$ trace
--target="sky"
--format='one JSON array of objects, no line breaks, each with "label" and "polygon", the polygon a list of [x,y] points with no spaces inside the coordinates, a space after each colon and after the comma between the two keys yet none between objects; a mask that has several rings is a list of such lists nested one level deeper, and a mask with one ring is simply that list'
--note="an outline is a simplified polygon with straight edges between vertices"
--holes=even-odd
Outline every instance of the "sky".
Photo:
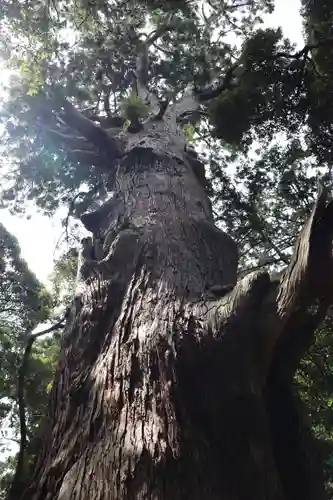
[{"label": "sky", "polygon": [[[6,210],[0,210],[0,220],[11,233],[15,235],[19,242],[21,248],[22,256],[27,262],[30,268],[42,282],[46,282],[48,277],[52,271],[55,251],[58,242],[63,230],[60,223],[60,216],[50,218],[37,213],[34,213],[28,221],[26,218],[13,216]],[[301,18],[299,14],[300,4],[300,0],[277,0],[275,13],[265,18],[265,26],[269,25],[273,27],[281,26],[285,35],[300,48],[303,44]]]}]

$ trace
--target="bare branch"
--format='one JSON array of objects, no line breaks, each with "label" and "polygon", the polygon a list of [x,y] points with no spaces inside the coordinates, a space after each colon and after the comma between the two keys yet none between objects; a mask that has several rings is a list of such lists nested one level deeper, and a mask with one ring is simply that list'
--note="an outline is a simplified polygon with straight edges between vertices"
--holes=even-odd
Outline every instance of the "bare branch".
[{"label": "bare branch", "polygon": [[155,43],[162,35],[166,33],[176,29],[178,25],[179,22],[176,17],[175,19],[173,14],[172,11],[169,15],[168,19],[164,24],[160,26],[154,31],[146,38],[145,43],[148,47]]},{"label": "bare branch", "polygon": [[173,52],[169,51],[164,48],[161,47],[155,43],[152,45],[158,50],[167,55],[171,57],[173,57]]}]

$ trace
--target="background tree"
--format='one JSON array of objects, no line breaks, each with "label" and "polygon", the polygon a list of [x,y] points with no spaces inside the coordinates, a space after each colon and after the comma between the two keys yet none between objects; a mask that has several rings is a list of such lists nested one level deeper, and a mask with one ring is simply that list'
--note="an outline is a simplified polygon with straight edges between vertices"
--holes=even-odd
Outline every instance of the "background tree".
[{"label": "background tree", "polygon": [[[50,295],[42,285],[29,270],[26,263],[20,256],[20,250],[17,240],[0,224],[0,266],[1,270],[0,285],[0,364],[1,368],[0,381],[0,405],[1,452],[8,452],[8,446],[12,443],[20,443],[20,416],[18,385],[18,378],[22,357],[29,334],[40,323],[48,319],[52,304]],[[52,381],[52,356],[56,357],[53,340],[49,339],[35,348],[33,355],[29,362],[29,372],[24,389],[24,394],[26,421],[28,429],[27,444],[27,455],[33,458],[33,453],[29,449],[41,418],[46,413],[47,397],[47,385]],[[9,484],[15,465],[14,458],[10,457],[1,464],[3,490]]]},{"label": "background tree", "polygon": [[[31,323],[26,322],[27,329],[24,333],[24,339],[18,339],[18,330],[11,325],[3,326],[1,345],[3,354],[1,380],[2,421],[0,425],[2,429],[2,453],[6,452],[6,457],[0,464],[0,498],[15,498],[22,493],[28,482],[34,469],[36,456],[42,444],[42,433],[46,425],[48,399],[60,346],[60,329],[56,321],[47,336],[42,339],[40,334],[51,329],[40,325],[37,329],[37,333],[31,334],[28,328],[35,329]],[[41,311],[36,315],[36,304],[32,299],[29,303],[24,303],[21,296],[17,297],[7,289],[6,301],[9,305],[13,304],[18,307],[17,311],[22,317],[22,311],[34,319],[34,325],[49,319],[51,304],[53,311],[52,316],[59,317],[65,312],[64,305],[69,304],[74,291],[74,285],[76,277],[77,255],[74,249],[62,256],[55,264],[54,271],[51,277],[52,293],[52,301],[49,293],[45,291],[28,270],[25,263],[19,258],[19,248],[16,241],[6,230],[2,228],[7,240],[12,243],[15,249],[11,256],[17,268],[17,258],[26,271],[22,277],[18,277],[14,272],[11,276],[14,286],[19,290],[17,280],[22,279],[25,291],[34,298],[34,287],[29,284],[30,279],[43,292],[39,300],[35,297],[37,307],[44,307],[45,311]],[[18,462],[19,452],[16,456],[11,450],[10,443],[14,443],[22,452],[22,465],[18,471]],[[24,410],[25,437],[22,444],[22,422],[19,415]],[[24,409],[18,395],[18,386],[23,389],[24,401]],[[15,486],[9,493],[14,477],[16,477]],[[3,269],[11,264],[7,259]],[[15,317],[11,314],[11,320],[15,321]],[[11,249],[7,248],[9,254]]]}]

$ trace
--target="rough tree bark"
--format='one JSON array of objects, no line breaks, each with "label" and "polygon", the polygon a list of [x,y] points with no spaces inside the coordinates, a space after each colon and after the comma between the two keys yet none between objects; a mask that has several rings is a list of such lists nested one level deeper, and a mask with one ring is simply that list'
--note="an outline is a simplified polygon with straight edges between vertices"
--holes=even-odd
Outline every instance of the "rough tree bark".
[{"label": "rough tree bark", "polygon": [[[325,193],[321,194],[312,216],[302,233],[292,262],[279,282],[272,282],[266,272],[252,274],[237,283],[237,249],[232,240],[214,225],[208,200],[189,164],[165,152],[156,153],[160,138],[154,133],[155,150],[135,145],[119,163],[116,178],[117,191],[111,204],[83,219],[96,236],[104,238],[104,258],[101,262],[85,261],[80,299],[76,298],[74,311],[64,336],[62,351],[51,397],[50,424],[33,482],[24,498],[39,499],[226,499],[321,499],[323,494],[313,476],[312,463],[306,458],[308,437],[302,426],[291,391],[291,381],[309,324],[313,318],[306,310],[331,292],[327,277],[331,270],[331,204],[326,205]],[[214,301],[206,294],[215,284],[235,286],[232,290]],[[167,133],[160,135],[166,141]]]},{"label": "rough tree bark", "polygon": [[[189,500],[296,500],[319,500],[325,498],[320,464],[292,388],[292,379],[300,358],[310,343],[314,330],[324,314],[332,294],[332,202],[328,202],[326,190],[320,191],[310,219],[301,232],[291,262],[278,281],[265,272],[256,272],[237,282],[237,248],[231,238],[214,225],[210,203],[205,191],[203,166],[186,149],[186,141],[178,132],[176,116],[189,109],[196,109],[188,95],[184,105],[170,106],[156,118],[156,102],[154,113],[135,133],[120,132],[117,137],[81,116],[68,104],[62,107],[63,119],[93,144],[105,160],[116,144],[116,162],[112,167],[113,198],[95,212],[84,215],[81,220],[93,235],[94,245],[85,244],[84,260],[80,266],[81,281],[64,335],[62,350],[51,396],[49,425],[31,484],[23,500]],[[96,244],[101,243],[102,258],[96,258]]]}]

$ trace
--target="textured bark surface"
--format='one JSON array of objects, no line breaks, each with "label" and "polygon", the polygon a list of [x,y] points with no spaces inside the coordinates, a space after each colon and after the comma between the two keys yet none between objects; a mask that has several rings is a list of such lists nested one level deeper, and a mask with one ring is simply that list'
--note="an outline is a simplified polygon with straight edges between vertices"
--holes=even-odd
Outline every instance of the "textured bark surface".
[{"label": "textured bark surface", "polygon": [[[98,240],[104,242],[102,261],[85,261],[81,270],[83,278],[64,337],[62,350],[51,396],[49,426],[31,485],[24,500],[130,500],[134,499],[169,500],[291,500],[297,498],[312,500],[324,498],[319,461],[307,460],[310,440],[291,390],[291,381],[297,357],[305,345],[299,333],[308,329],[313,317],[306,313],[309,306],[330,291],[315,280],[319,258],[312,253],[318,237],[325,249],[318,266],[330,265],[330,206],[322,193],[310,220],[300,237],[294,259],[279,283],[270,279],[268,273],[253,273],[237,283],[237,251],[234,241],[214,226],[210,205],[201,184],[188,163],[179,155],[166,154],[167,146],[155,137],[141,144],[137,139],[117,166],[115,197],[96,213],[84,216],[83,221]],[[227,287],[220,297],[212,298],[208,291],[216,285]],[[291,359],[289,355],[292,341],[296,346]]]}]

